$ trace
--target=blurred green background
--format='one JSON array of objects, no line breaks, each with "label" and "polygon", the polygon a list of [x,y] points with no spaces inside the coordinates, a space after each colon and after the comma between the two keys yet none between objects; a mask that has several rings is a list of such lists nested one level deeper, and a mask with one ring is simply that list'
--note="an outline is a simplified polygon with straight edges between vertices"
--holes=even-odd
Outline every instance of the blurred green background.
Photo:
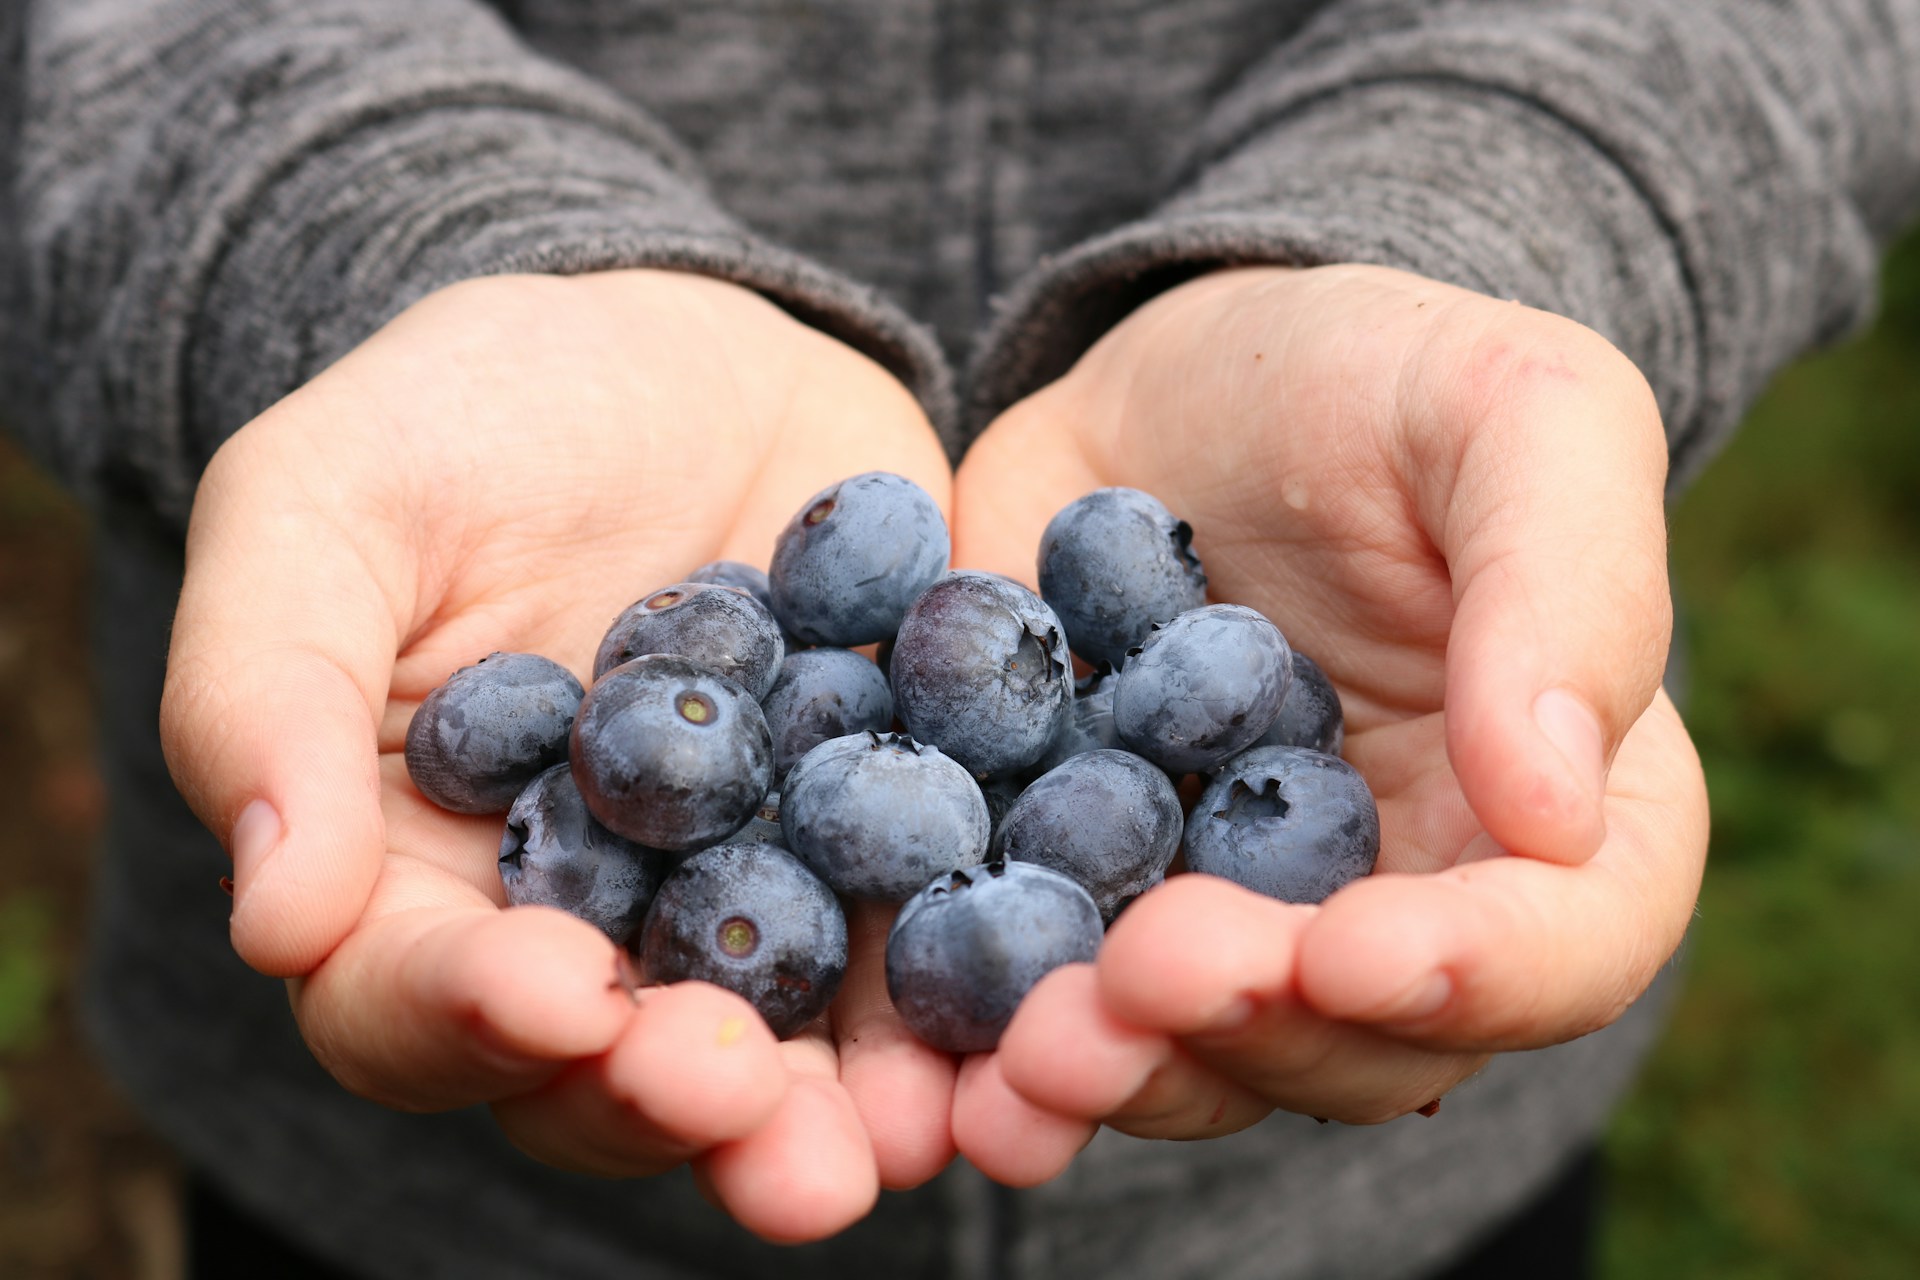
[{"label": "blurred green background", "polygon": [[1882,316],[1870,335],[1784,372],[1739,435],[1673,512],[1673,564],[1693,678],[1686,718],[1705,762],[1715,823],[1706,882],[1684,955],[1686,982],[1663,1045],[1607,1138],[1613,1179],[1604,1255],[1608,1276],[1901,1277],[1920,1275],[1920,236],[1910,237],[1887,262]]},{"label": "blurred green background", "polygon": [[[1687,717],[1705,760],[1714,807],[1713,854],[1684,961],[1688,976],[1666,1040],[1607,1137],[1612,1183],[1602,1251],[1608,1277],[1912,1277],[1920,1269],[1920,649],[1920,235],[1890,258],[1882,317],[1871,334],[1784,373],[1737,439],[1674,511],[1673,560],[1693,678]],[[72,1022],[71,982],[84,918],[85,856],[98,820],[99,787],[87,757],[82,520],[60,493],[11,452],[0,455],[0,759],[26,798],[0,827],[0,1277],[170,1277],[178,1274],[168,1158],[90,1069]]]}]

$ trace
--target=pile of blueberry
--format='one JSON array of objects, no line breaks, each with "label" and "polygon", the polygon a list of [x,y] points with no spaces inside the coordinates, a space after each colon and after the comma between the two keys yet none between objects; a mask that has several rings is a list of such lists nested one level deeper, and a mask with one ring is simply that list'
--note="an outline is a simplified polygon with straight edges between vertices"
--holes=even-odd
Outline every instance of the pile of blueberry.
[{"label": "pile of blueberry", "polygon": [[[1342,708],[1326,676],[1253,609],[1205,602],[1206,581],[1186,524],[1139,490],[1101,489],[1069,505],[1049,523],[1038,554],[1039,595],[998,574],[949,570],[950,537],[934,500],[904,477],[869,472],[813,497],[779,534],[768,574],[731,561],[707,564],[622,611],[599,646],[590,689],[546,657],[498,653],[456,673],[425,700],[408,728],[406,764],[421,793],[456,813],[507,813],[499,867],[509,901],[562,907],[637,953],[649,981],[706,980],[742,994],[784,1038],[828,1008],[847,964],[844,897],[902,904],[885,949],[888,990],[910,1030],[950,1053],[991,1049],[1026,992],[1052,967],[1094,958],[1104,928],[1130,900],[1158,884],[1183,848],[1186,866],[1292,902],[1316,902],[1373,867],[1380,839],[1375,802],[1358,773],[1340,759]],[[1175,781],[1202,774],[1199,799],[1185,812]],[[1093,671],[1076,686],[1071,653]],[[877,663],[853,648],[879,643]]]}]

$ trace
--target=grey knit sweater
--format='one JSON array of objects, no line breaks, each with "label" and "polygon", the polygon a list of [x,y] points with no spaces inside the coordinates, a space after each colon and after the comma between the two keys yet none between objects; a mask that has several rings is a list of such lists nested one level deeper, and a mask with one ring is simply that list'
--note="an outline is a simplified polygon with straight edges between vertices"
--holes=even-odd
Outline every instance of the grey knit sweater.
[{"label": "grey knit sweater", "polygon": [[92,1023],[106,1056],[154,1121],[250,1205],[324,1254],[389,1277],[888,1275],[1144,1278],[1415,1274],[1456,1252],[1521,1200],[1598,1127],[1652,1035],[1652,1000],[1608,1031],[1554,1050],[1503,1058],[1430,1119],[1352,1130],[1283,1115],[1229,1140],[1175,1146],[1104,1136],[1055,1184],[1014,1196],[957,1169],[923,1192],[886,1196],[870,1221],[834,1241],[788,1252],[753,1243],[703,1204],[683,1176],[614,1185],[548,1173],[511,1152],[480,1114],[404,1117],[352,1100],[317,1072],[294,1036],[277,985],[245,972],[226,945],[221,854],[172,793],[153,731],[183,523],[202,464],[223,438],[426,292],[473,274],[667,264],[741,280],[872,355],[919,394],[956,449],[998,410],[1062,372],[1103,330],[1153,292],[1220,263],[1379,261],[1570,315],[1604,332],[1647,372],[1666,415],[1677,481],[1698,467],[1775,368],[1870,310],[1877,250],[1920,204],[1920,0],[1224,0],[1013,3],[996,0],[179,0],[12,0],[0,21],[0,408],[100,513],[103,736],[113,803],[96,913]]}]

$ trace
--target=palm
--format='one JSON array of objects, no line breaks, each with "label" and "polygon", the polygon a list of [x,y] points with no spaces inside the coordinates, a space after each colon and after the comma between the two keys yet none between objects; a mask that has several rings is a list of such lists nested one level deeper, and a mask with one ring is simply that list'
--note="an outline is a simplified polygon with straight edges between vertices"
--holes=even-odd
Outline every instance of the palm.
[{"label": "palm", "polygon": [[[414,709],[454,669],[496,650],[544,653],[584,678],[606,625],[631,601],[714,557],[765,563],[778,528],[815,491],[849,474],[881,468],[906,474],[946,501],[945,457],[910,396],[879,368],[732,285],[636,272],[574,281],[478,281],[430,298],[236,436],[211,467],[197,505],[166,714],[177,775],[208,813],[223,772],[280,772],[283,793],[330,769],[307,814],[298,794],[278,796],[291,838],[332,823],[331,839],[296,869],[282,855],[239,884],[234,937],[244,956],[266,970],[298,975],[294,1009],[319,1059],[352,1089],[397,1106],[435,1108],[488,1100],[515,1141],[553,1164],[603,1173],[642,1173],[696,1157],[720,1197],[752,1228],[782,1238],[835,1230],[870,1204],[876,1178],[900,1184],[929,1177],[946,1160],[951,1064],[885,1032],[890,1008],[876,999],[874,922],[859,918],[844,1012],[780,1047],[736,997],[694,984],[631,1000],[616,981],[616,948],[590,927],[546,911],[500,912],[499,818],[454,816],[427,803],[408,781],[401,750]],[[306,696],[306,770],[270,730],[289,688]],[[870,1145],[859,1119],[871,1109],[897,1112],[884,1140]],[[378,791],[378,808],[356,808],[356,776]],[[840,1060],[835,1031],[864,1041]],[[234,739],[253,739],[252,759],[234,759]]]},{"label": "palm", "polygon": [[[956,480],[959,561],[1033,579],[1033,550],[1051,513],[1091,487],[1123,484],[1151,491],[1192,524],[1214,598],[1258,607],[1333,678],[1347,711],[1347,753],[1379,797],[1384,837],[1379,872],[1316,909],[1267,902],[1203,878],[1149,895],[1120,919],[1094,973],[1055,975],[1030,998],[1002,1045],[1000,1070],[1029,1101],[1148,1134],[1197,1136],[1251,1122],[1274,1105],[1361,1120],[1401,1115],[1447,1089],[1493,1050],[1549,1043],[1608,1022],[1679,938],[1704,850],[1704,805],[1684,729],[1653,687],[1665,638],[1658,424],[1617,355],[1570,324],[1393,273],[1337,269],[1321,272],[1225,272],[1162,296],[1109,334],[1067,376],[1006,413],[972,450]],[[1592,695],[1619,737],[1604,793],[1583,794],[1579,772],[1534,729],[1533,698],[1559,681]],[[1446,1005],[1413,1013],[1406,996],[1436,968],[1448,978]],[[1567,653],[1555,629],[1591,620],[1592,653]],[[1254,1020],[1217,1035],[1217,1018],[1251,995]]]}]

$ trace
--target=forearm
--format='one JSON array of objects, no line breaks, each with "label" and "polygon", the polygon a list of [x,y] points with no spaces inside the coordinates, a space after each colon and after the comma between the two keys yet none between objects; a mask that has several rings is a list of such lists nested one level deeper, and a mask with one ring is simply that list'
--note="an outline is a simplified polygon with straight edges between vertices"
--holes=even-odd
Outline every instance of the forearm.
[{"label": "forearm", "polygon": [[946,392],[938,359],[921,330],[857,286],[750,236],[709,199],[691,162],[649,118],[592,82],[533,55],[478,0],[427,0],[402,6],[358,0],[242,6],[227,0],[134,4],[121,0],[64,0],[31,8],[15,50],[12,225],[6,256],[10,401],[41,452],[83,488],[131,489],[175,520],[183,515],[204,460],[232,430],[306,380],[424,293],[471,276],[521,270],[571,272],[650,264],[708,272],[759,288],[808,321],[863,348],[938,408]]},{"label": "forearm", "polygon": [[1705,457],[1781,363],[1857,324],[1871,308],[1878,248],[1920,205],[1920,87],[1903,71],[1920,48],[1920,2],[1891,0],[1756,7],[1730,2],[1672,6],[1637,0],[1548,5],[1500,0],[1442,6],[1374,1],[1332,5],[1217,104],[1174,195],[1150,217],[1060,255],[1016,290],[977,370],[974,416],[983,418],[1062,372],[1093,339],[1148,296],[1198,272],[1233,263],[1364,261],[1396,266],[1581,319],[1620,345],[1653,382],[1667,421],[1678,480]]}]

